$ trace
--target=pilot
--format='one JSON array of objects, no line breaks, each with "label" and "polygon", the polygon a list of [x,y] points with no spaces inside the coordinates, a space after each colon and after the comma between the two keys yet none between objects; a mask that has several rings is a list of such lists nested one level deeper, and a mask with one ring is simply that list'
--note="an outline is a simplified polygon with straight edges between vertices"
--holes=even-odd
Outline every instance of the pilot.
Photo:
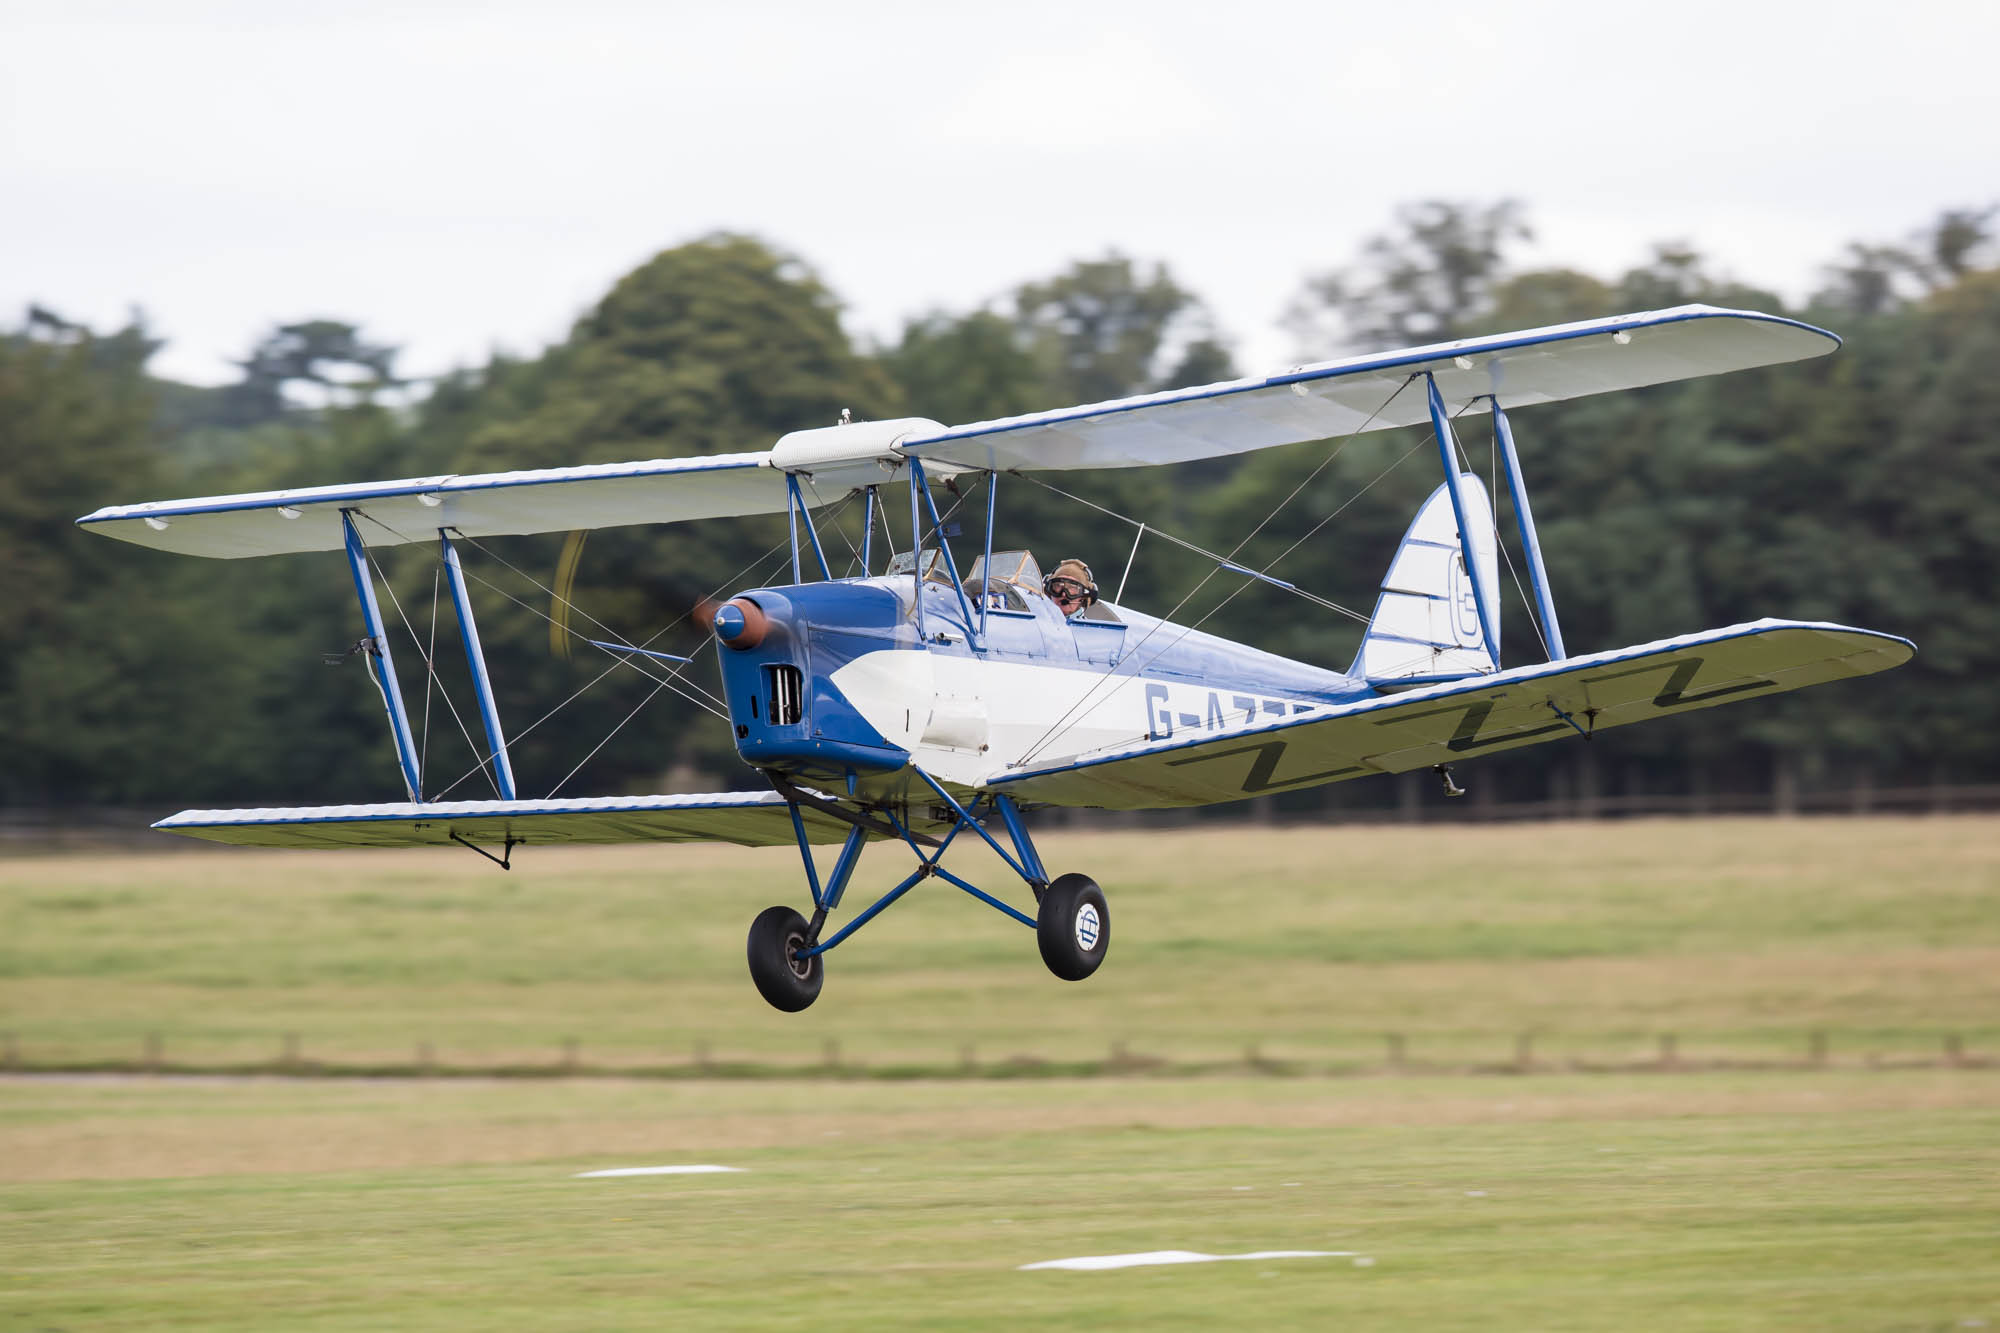
[{"label": "pilot", "polygon": [[1066,558],[1044,579],[1043,590],[1067,618],[1072,618],[1095,603],[1100,595],[1088,565],[1076,558]]}]

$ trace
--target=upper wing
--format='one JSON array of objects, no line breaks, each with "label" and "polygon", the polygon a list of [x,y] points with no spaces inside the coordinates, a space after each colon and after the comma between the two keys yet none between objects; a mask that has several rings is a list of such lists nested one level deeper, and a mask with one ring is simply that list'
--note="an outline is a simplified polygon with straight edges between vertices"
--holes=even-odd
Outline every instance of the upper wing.
[{"label": "upper wing", "polygon": [[787,474],[772,467],[766,452],[472,475],[455,475],[156,502],[103,508],[78,520],[80,526],[142,545],[185,554],[234,558],[343,548],[342,511],[356,510],[359,533],[370,547],[436,539],[438,529],[449,527],[469,537],[545,532],[782,511],[788,506]]},{"label": "upper wing", "polygon": [[1415,374],[1431,372],[1449,410],[1495,394],[1507,409],[1822,355],[1841,345],[1836,335],[1806,324],[1760,313],[1693,305],[1320,363],[1279,374],[966,425],[908,439],[901,448],[918,456],[980,469],[1074,469],[1175,463],[1427,421],[1427,397],[1420,386],[1404,387]]},{"label": "upper wing", "polygon": [[1284,721],[1163,740],[997,778],[988,785],[1020,800],[1122,809],[1199,805],[1382,773],[1406,771],[1692,710],[1883,670],[1909,660],[1915,646],[1899,637],[1832,624],[1765,620],[1747,624],[1299,714]]},{"label": "upper wing", "polygon": [[[157,829],[231,844],[266,847],[396,847],[448,845],[456,839],[487,844],[609,843],[715,841],[750,846],[787,845],[796,840],[785,799],[774,792],[556,800],[431,802],[274,809],[187,810],[154,824]],[[811,842],[843,839],[850,826],[804,805],[801,812]]]},{"label": "upper wing", "polygon": [[359,484],[240,494],[107,507],[77,520],[82,527],[143,545],[186,554],[231,558],[341,549],[344,544],[343,513],[352,512],[365,545],[377,546],[434,540],[442,527],[468,537],[538,533],[785,511],[796,475],[799,501],[812,507],[831,503],[855,487],[879,483],[904,462],[895,447],[906,439],[944,429],[928,418],[903,418],[792,432],[763,452],[472,475],[450,475]]},{"label": "upper wing", "polygon": [[882,481],[905,455],[943,466],[995,470],[1123,467],[1181,462],[1421,422],[1427,418],[1427,395],[1408,386],[1416,374],[1431,373],[1449,410],[1493,394],[1511,408],[1798,359],[1833,351],[1840,340],[1823,329],[1760,313],[1693,305],[1304,366],[1282,374],[954,427],[912,418],[792,433],[767,452],[286,490],[108,507],[77,520],[84,527],[158,549],[205,556],[240,557],[342,548],[342,511],[359,511],[369,546],[431,540],[442,527],[470,536],[544,532],[781,511],[787,507],[789,474],[805,478],[802,500],[824,504],[854,486]]}]

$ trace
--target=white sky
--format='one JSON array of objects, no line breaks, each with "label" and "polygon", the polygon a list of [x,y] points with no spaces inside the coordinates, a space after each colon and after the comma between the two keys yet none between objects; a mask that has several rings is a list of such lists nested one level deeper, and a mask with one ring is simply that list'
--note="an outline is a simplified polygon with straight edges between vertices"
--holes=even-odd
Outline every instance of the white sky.
[{"label": "white sky", "polygon": [[1276,321],[1304,274],[1344,263],[1401,201],[1522,198],[1541,236],[1534,256],[1610,274],[1641,259],[1655,239],[1688,238],[1736,275],[1800,297],[1847,239],[1896,239],[1945,208],[2000,200],[2000,6],[1968,3],[1727,3],[1137,4],[471,4],[90,4],[0,0],[0,324],[32,300],[104,326],[139,305],[170,344],[156,370],[216,382],[270,324],[328,315],[405,348],[402,370],[424,374],[557,340],[610,283],[653,253],[717,227],[755,232],[805,257],[847,303],[851,332],[892,339],[904,317],[935,306],[961,310],[1110,247],[1165,262],[1215,309],[1247,372],[1276,368],[1292,352]]}]

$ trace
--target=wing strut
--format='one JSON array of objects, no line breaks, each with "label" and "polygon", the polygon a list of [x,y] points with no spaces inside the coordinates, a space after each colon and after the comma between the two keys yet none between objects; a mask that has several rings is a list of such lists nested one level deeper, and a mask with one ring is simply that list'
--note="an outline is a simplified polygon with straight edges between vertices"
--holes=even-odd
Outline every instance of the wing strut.
[{"label": "wing strut", "polygon": [[341,509],[345,548],[361,608],[367,637],[365,656],[370,674],[383,700],[410,802],[421,803],[421,774],[410,727],[363,545],[353,522],[354,509]]},{"label": "wing strut", "polygon": [[511,801],[518,798],[505,736],[501,724],[459,557],[447,531],[441,528],[439,534],[442,557],[467,657],[477,694],[481,718],[489,746],[495,781],[501,799]]},{"label": "wing strut", "polygon": [[[929,488],[922,463],[913,457],[909,463],[910,469],[914,514],[916,497],[920,492],[924,506],[928,509],[946,569],[958,598],[968,633],[972,633],[975,619],[950,548],[943,521]],[[921,602],[923,575],[921,556],[921,527],[917,538],[918,556],[918,581],[916,587],[919,606]],[[981,647],[980,643],[974,642],[974,648]]]},{"label": "wing strut", "polygon": [[863,542],[860,554],[862,578],[872,577],[872,551],[878,503],[877,486],[871,485],[865,488],[866,503]]},{"label": "wing strut", "polygon": [[809,511],[800,492],[797,474],[787,474],[788,498],[788,522],[790,537],[793,583],[802,583],[801,556],[798,529],[798,519],[803,514],[808,536],[823,577],[830,582],[833,578]]},{"label": "wing strut", "polygon": [[1531,584],[1543,630],[1550,662],[1560,660],[1566,656],[1526,488],[1521,472],[1510,422],[1496,395],[1490,398],[1493,424],[1505,467],[1507,484],[1521,540],[1525,550]]},{"label": "wing strut", "polygon": [[1447,412],[1433,375],[1427,370],[1424,375],[1431,419],[1444,469],[1446,487],[1450,496],[1459,534],[1461,555],[1467,580],[1471,584],[1488,655],[1496,670],[1500,664],[1498,629],[1475,558],[1471,533],[1459,479],[1460,475],[1456,446]]}]

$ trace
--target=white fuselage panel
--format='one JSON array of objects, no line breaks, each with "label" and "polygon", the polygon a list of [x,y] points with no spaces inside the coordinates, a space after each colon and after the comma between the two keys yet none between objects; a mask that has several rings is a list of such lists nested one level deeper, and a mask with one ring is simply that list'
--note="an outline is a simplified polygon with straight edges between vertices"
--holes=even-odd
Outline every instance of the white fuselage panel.
[{"label": "white fuselage panel", "polygon": [[832,672],[831,682],[881,735],[911,752],[915,763],[943,780],[973,787],[1030,762],[1042,766],[1150,739],[1223,730],[1269,721],[1325,706],[1308,698],[1089,670],[936,653],[887,650],[865,654]]}]

